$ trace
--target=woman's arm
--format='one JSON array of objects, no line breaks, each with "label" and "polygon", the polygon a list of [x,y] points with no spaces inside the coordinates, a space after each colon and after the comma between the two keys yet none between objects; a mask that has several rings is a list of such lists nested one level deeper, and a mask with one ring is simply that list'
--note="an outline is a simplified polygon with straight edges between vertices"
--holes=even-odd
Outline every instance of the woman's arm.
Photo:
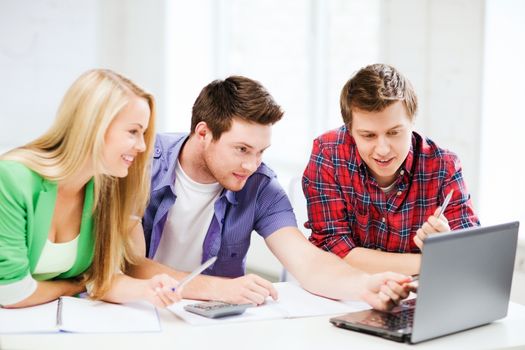
[{"label": "woman's arm", "polygon": [[149,279],[138,279],[122,274],[117,274],[110,289],[102,298],[102,300],[115,303],[122,303],[138,301],[147,301],[158,307],[166,307],[181,300],[181,290],[177,289],[177,281],[166,274],[158,274]]},{"label": "woman's arm", "polygon": [[44,281],[37,282],[37,287],[34,293],[25,299],[14,304],[8,305],[4,305],[5,308],[20,308],[38,305],[54,300],[62,296],[72,296],[85,291],[85,287],[83,283],[73,279],[68,280]]}]

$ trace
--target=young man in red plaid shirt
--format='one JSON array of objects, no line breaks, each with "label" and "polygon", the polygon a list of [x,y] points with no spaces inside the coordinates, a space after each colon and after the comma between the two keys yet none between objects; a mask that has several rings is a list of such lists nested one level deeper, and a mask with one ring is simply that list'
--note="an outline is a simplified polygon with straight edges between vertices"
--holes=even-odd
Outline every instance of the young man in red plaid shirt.
[{"label": "young man in red plaid shirt", "polygon": [[[346,83],[342,90],[340,101],[344,126],[327,132],[314,140],[311,157],[303,176],[303,189],[308,205],[308,220],[305,226],[313,231],[309,240],[322,249],[333,252],[353,266],[371,273],[390,270],[406,274],[415,274],[419,272],[421,251],[424,240],[431,233],[444,232],[479,225],[479,221],[474,212],[468,191],[463,180],[460,162],[455,154],[439,147],[431,140],[423,137],[414,131],[414,121],[417,109],[417,97],[409,81],[393,67],[382,64],[373,64],[362,69]],[[452,189],[453,195],[443,214],[438,217],[441,204]]]}]

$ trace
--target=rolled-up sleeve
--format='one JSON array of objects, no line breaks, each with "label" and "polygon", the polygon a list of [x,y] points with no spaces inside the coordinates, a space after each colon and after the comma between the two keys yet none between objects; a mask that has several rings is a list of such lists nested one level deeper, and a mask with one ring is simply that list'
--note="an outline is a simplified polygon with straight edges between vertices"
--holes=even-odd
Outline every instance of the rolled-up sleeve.
[{"label": "rolled-up sleeve", "polygon": [[266,238],[273,233],[284,227],[297,227],[297,222],[290,202],[284,190],[280,185],[276,178],[272,178],[259,194],[257,202],[257,217],[255,223],[255,229],[262,237]]},{"label": "rolled-up sleeve", "polygon": [[455,154],[449,153],[444,157],[444,164],[446,173],[446,177],[441,191],[443,198],[452,190],[454,190],[451,200],[444,213],[444,214],[448,221],[451,230],[457,230],[480,225],[479,219],[474,211],[473,204],[462,174],[462,167],[459,159]]},{"label": "rolled-up sleeve", "polygon": [[303,190],[307,203],[308,221],[304,226],[312,230],[311,235],[309,239],[312,243],[324,250],[329,251],[343,258],[353,249],[356,245],[352,237],[352,231],[349,224],[348,211],[349,204],[345,200],[338,182],[335,176],[336,168],[332,160],[333,156],[328,148],[324,148],[319,139],[315,139],[313,145],[310,160],[303,174],[302,182]]},{"label": "rolled-up sleeve", "polygon": [[37,287],[37,282],[33,279],[31,275],[28,275],[21,280],[10,284],[0,285],[0,306],[9,305],[17,303],[27,298],[32,295],[35,291]]}]

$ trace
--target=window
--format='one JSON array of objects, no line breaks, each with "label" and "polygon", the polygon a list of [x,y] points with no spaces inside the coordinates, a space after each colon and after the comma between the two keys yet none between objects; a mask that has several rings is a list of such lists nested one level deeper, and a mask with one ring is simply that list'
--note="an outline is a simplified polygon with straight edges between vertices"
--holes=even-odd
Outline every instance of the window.
[{"label": "window", "polygon": [[[486,12],[484,90],[482,127],[480,194],[480,215],[484,220],[483,224],[499,223],[512,220],[521,220],[522,225],[525,224],[525,163],[522,158],[525,147],[525,119],[523,115],[523,106],[525,74],[523,67],[525,60],[525,44],[523,43],[525,3],[518,0],[487,0],[486,5]],[[520,237],[525,238],[525,230],[521,229]]]},{"label": "window", "polygon": [[[173,76],[173,88],[180,93],[168,93],[168,96],[177,96],[171,101],[173,114],[185,121],[181,125],[174,118],[168,126],[168,130],[187,130],[193,101],[202,87],[213,79],[239,74],[258,80],[266,87],[285,111],[285,116],[273,129],[272,146],[265,155],[265,160],[277,173],[284,187],[292,177],[300,176],[308,160],[313,138],[326,130],[343,125],[339,110],[339,93],[347,79],[362,66],[378,60],[380,40],[380,1],[338,0],[334,1],[312,0],[255,0],[251,1],[231,0],[211,2],[199,1],[203,15],[192,19],[200,24],[189,23],[179,13],[173,21],[179,28],[183,26],[200,38],[210,33],[214,40],[205,39],[200,43],[180,43],[185,38],[179,38],[175,51],[188,53],[188,49],[195,53],[195,58],[200,65],[209,69],[189,73],[185,64],[177,68],[178,74]],[[177,85],[177,81],[196,81],[202,83],[198,90],[193,82],[190,89]],[[212,65],[202,63],[202,55],[211,54]],[[194,11],[186,6],[184,17],[188,18],[188,11]],[[173,55],[174,59],[184,63],[184,59]],[[205,45],[213,48],[212,52],[206,52]],[[191,74],[195,74],[197,79],[188,79]],[[186,96],[183,102],[180,96]],[[198,19],[205,17],[208,21]]]}]

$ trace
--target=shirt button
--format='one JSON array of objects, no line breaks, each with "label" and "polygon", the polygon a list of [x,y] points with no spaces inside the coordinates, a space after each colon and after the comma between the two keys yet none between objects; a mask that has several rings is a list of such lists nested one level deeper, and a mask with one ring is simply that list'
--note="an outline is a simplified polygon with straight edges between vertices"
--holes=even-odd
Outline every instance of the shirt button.
[{"label": "shirt button", "polygon": [[402,191],[398,191],[397,194],[397,196],[400,196],[402,193]]},{"label": "shirt button", "polygon": [[400,175],[404,175],[404,170],[401,170],[400,173]]},{"label": "shirt button", "polygon": [[158,148],[155,148],[153,156],[155,157],[153,158],[158,158],[160,157],[162,153],[161,149],[157,147]]},{"label": "shirt button", "polygon": [[385,224],[386,219],[384,216],[382,219],[383,224],[384,222]]}]

